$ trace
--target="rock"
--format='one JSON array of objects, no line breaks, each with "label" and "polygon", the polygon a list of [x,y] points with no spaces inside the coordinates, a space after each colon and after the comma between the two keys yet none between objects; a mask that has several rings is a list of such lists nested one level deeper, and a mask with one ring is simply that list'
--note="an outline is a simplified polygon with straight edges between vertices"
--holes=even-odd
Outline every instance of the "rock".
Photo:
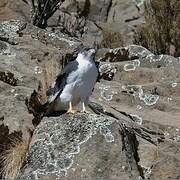
[{"label": "rock", "polygon": [[[94,91],[91,97],[96,103],[103,104],[102,112],[106,112],[111,113],[117,117],[125,117],[128,122],[135,127],[137,126],[141,129],[135,133],[141,133],[144,128],[147,132],[143,135],[148,138],[147,133],[154,133],[155,140],[158,133],[164,134],[164,142],[158,138],[159,144],[157,146],[139,138],[139,164],[143,169],[145,177],[153,180],[166,179],[178,179],[180,175],[179,173],[180,159],[178,152],[180,139],[180,123],[179,119],[180,113],[180,58],[163,54],[156,55],[144,47],[136,45],[129,45],[128,43],[133,41],[133,35],[134,27],[144,21],[142,16],[137,10],[131,0],[123,1],[116,0],[108,1],[90,1],[92,6],[88,11],[84,11],[85,0],[79,1],[79,10],[77,14],[77,7],[71,3],[65,7],[65,10],[71,11],[66,18],[71,22],[76,22],[77,19],[73,17],[73,13],[80,15],[85,12],[86,18],[85,25],[82,34],[76,31],[78,38],[72,37],[62,33],[60,27],[56,27],[60,10],[50,19],[48,28],[43,30],[33,26],[28,23],[30,19],[26,18],[29,7],[20,0],[7,0],[0,4],[0,19],[10,21],[1,22],[0,25],[0,100],[0,144],[5,145],[11,142],[6,140],[10,137],[21,136],[25,139],[27,131],[26,128],[34,129],[32,122],[33,116],[28,111],[24,101],[39,85],[39,80],[44,86],[43,93],[45,94],[48,87],[52,82],[59,71],[70,58],[75,48],[81,43],[93,44],[94,41],[101,42],[103,38],[103,32],[112,33],[117,33],[123,37],[128,45],[126,46],[109,49],[108,45],[103,49],[98,50],[98,54],[96,60],[100,61],[101,81],[96,84]],[[103,119],[91,118],[99,116],[92,114],[88,115],[78,114],[73,117],[66,115],[59,117],[54,117],[44,118],[35,130],[28,157],[29,161],[27,168],[23,170],[18,178],[24,179],[28,178],[33,180],[28,172],[32,172],[36,175],[35,167],[42,167],[37,164],[43,160],[49,161],[56,155],[61,152],[67,152],[60,155],[59,164],[56,164],[60,170],[57,175],[62,175],[61,179],[93,179],[129,179],[130,172],[126,163],[125,153],[121,153],[122,143],[118,132],[117,121],[108,117],[106,122]],[[46,155],[51,156],[50,152],[56,147],[51,144],[45,144],[51,140],[49,132],[53,132],[52,137],[59,133],[62,137],[67,138],[71,135],[73,142],[64,139],[58,143],[65,141],[64,146],[59,147],[58,151],[53,151],[52,156],[48,159]],[[106,127],[110,130],[114,137],[114,142],[107,142],[105,137],[101,134],[99,130],[103,123],[109,123]],[[56,174],[47,174],[43,171],[38,170],[39,176],[49,179],[50,177],[55,179]],[[54,163],[52,160],[52,164],[40,164],[45,170],[54,171]],[[76,148],[72,153],[77,153],[70,157],[69,152],[70,148],[66,146],[74,144]],[[39,132],[40,129],[45,132],[48,125],[51,130],[46,132],[47,138]],[[95,125],[97,133],[90,138],[91,131]],[[105,3],[105,9],[100,10],[103,3]],[[85,143],[80,142],[83,138],[87,138]],[[40,161],[34,161],[36,154]],[[50,127],[56,123],[60,126]],[[170,47],[173,55],[174,47]],[[126,122],[120,118],[119,122]],[[77,143],[74,135],[77,135]],[[89,130],[87,132],[83,131],[85,129]],[[112,140],[112,135],[108,137]],[[81,152],[78,151],[80,145]],[[11,18],[19,20],[10,20]],[[87,124],[91,122],[95,124]],[[57,128],[56,132],[53,129]]]},{"label": "rock", "polygon": [[[101,43],[105,37],[101,37],[105,34],[115,34],[116,41],[117,40],[116,36],[121,37],[121,41],[123,41],[125,45],[133,42],[134,30],[137,25],[142,24],[143,20],[143,9],[142,2],[134,2],[131,0],[126,1],[110,0],[102,1],[104,0],[82,0],[72,1],[68,0],[66,1],[65,1],[61,8],[64,10],[65,9],[68,14],[72,13],[72,15],[77,13],[81,15],[79,16],[84,16],[88,21],[93,22],[97,25],[99,25],[96,27],[96,31],[92,33],[86,31],[85,30],[84,35],[88,34],[89,35],[87,39],[84,40],[89,41],[90,41],[91,44],[91,38],[93,38],[93,40],[95,35],[96,37],[95,41],[101,44]],[[117,48],[120,43],[117,42],[114,44]],[[87,28],[91,28],[93,26],[86,25]],[[140,8],[141,12],[138,12],[137,7]],[[56,20],[58,15],[62,13],[56,13]],[[66,22],[70,22],[69,18]],[[97,27],[101,28],[98,31]],[[51,22],[55,22],[55,19],[54,21]]]},{"label": "rock", "polygon": [[[0,59],[1,63],[0,68],[0,90],[1,94],[0,101],[0,117],[3,117],[3,125],[8,128],[8,133],[21,132],[24,139],[27,135],[27,129],[34,129],[32,124],[33,116],[29,113],[27,108],[25,104],[25,99],[31,94],[34,89],[37,89],[39,82],[44,76],[44,66],[48,69],[55,68],[57,71],[54,72],[54,76],[50,78],[54,78],[59,71],[63,64],[63,56],[65,57],[67,53],[72,53],[74,49],[81,43],[72,38],[67,37],[62,34],[54,33],[51,31],[44,31],[23,22],[19,20],[11,20],[11,21],[0,22],[0,37],[2,37],[0,44]],[[51,59],[57,67],[54,67],[47,65]],[[18,32],[22,32],[23,36],[22,37],[18,35]],[[19,43],[12,43],[17,42]]]},{"label": "rock", "polygon": [[145,177],[153,180],[166,179],[170,178],[173,179],[178,179],[180,175],[178,169],[180,161],[179,160],[179,156],[174,155],[179,146],[179,139],[180,135],[179,130],[180,125],[179,122],[179,110],[180,105],[179,98],[179,73],[180,63],[179,58],[174,58],[173,56],[165,55],[156,55],[141,46],[134,45],[130,45],[126,47],[108,50],[106,49],[99,59],[102,78],[101,83],[96,85],[95,92],[93,95],[93,99],[99,102],[103,103],[103,105],[107,110],[111,107],[116,109],[118,111],[122,111],[127,112],[137,119],[135,120],[143,125],[152,129],[164,132],[166,141],[156,147],[144,141],[140,141],[139,152],[141,165],[144,169],[144,173]]},{"label": "rock", "polygon": [[108,15],[112,2],[112,0],[79,0],[75,1],[67,0],[67,2],[66,0],[62,6],[65,9],[69,12],[77,12],[77,9],[81,15],[86,17],[90,20],[100,22],[106,22],[108,17]]},{"label": "rock", "polygon": [[[66,0],[61,6],[49,20],[48,22],[49,26],[57,28],[58,23],[58,19],[65,20],[64,26],[71,30],[67,31],[63,31],[63,32],[71,35],[75,35],[79,37],[84,35],[82,41],[88,41],[90,45],[95,41],[99,44],[103,39],[102,34],[103,32],[119,34],[118,36],[123,37],[123,41],[125,45],[133,42],[134,28],[138,25],[142,23],[143,19],[142,15],[138,12],[132,0],[125,1],[109,0],[103,1],[105,0],[80,0],[74,1]],[[5,20],[16,19],[24,21],[29,23],[31,15],[30,12],[30,5],[29,5],[23,1],[19,0],[15,1],[7,0],[7,4],[3,4],[3,6],[0,10],[1,14],[0,19]],[[84,17],[87,21],[84,28],[76,28],[76,25],[79,24],[84,26],[84,20],[81,19]],[[122,44],[117,42],[113,44],[117,47]],[[79,15],[77,21],[76,20],[75,15]],[[60,29],[62,30],[62,26]],[[138,7],[139,3],[138,1]]]},{"label": "rock", "polygon": [[108,17],[108,14],[112,4],[112,0],[91,0],[90,3],[90,8],[88,16],[90,20],[98,22],[98,21],[101,22],[106,22]]},{"label": "rock", "polygon": [[13,19],[20,20],[28,22],[30,22],[30,7],[29,5],[24,2],[26,1],[16,0],[17,1],[11,0],[5,0],[0,2],[0,21],[8,21]]},{"label": "rock", "polygon": [[[58,178],[65,179],[94,179],[102,179],[107,180],[123,178],[128,180],[127,165],[125,162],[125,154],[121,152],[122,144],[119,129],[118,121],[113,118],[100,116],[93,114],[84,114],[78,113],[74,116],[65,114],[59,117],[44,118],[35,130],[30,146],[29,153],[27,159],[27,163],[22,172],[17,179],[21,180],[22,179],[54,179]],[[133,166],[131,171],[134,171],[134,178],[139,176],[138,168]]]},{"label": "rock", "polygon": [[27,108],[24,102],[27,95],[30,94],[31,90],[31,89],[20,87],[11,87],[10,85],[6,86],[1,82],[0,81],[0,85],[1,89],[4,88],[4,90],[1,90],[0,102],[0,117],[3,117],[3,124],[7,126],[9,130],[9,133],[13,133],[14,131],[18,131],[22,132],[24,138],[27,134],[27,129],[33,129],[32,122],[33,117],[32,115],[28,113]]},{"label": "rock", "polygon": [[8,42],[10,44],[15,45],[19,42],[17,42],[18,32],[22,30],[26,27],[26,23],[22,21],[16,20],[12,20],[10,21],[5,21],[0,24],[0,40]]},{"label": "rock", "polygon": [[[179,93],[178,91],[179,87],[177,82],[179,81],[179,70],[180,64],[178,59],[171,56],[165,55],[155,55],[146,49],[139,46],[134,45],[130,45],[130,46],[123,48],[111,50],[104,55],[100,59],[100,68],[103,79],[107,80],[111,80],[110,82],[106,81],[102,81],[97,87],[97,97],[95,94],[95,97],[104,103],[104,101],[109,104],[114,105],[118,102],[123,102],[123,105],[127,103],[127,107],[131,106],[133,110],[132,111],[136,112],[142,116],[146,119],[148,119],[153,116],[152,114],[152,110],[157,110],[156,114],[153,118],[153,123],[155,120],[161,121],[161,123],[168,123],[169,126],[173,121],[169,122],[169,118],[174,120],[174,125],[179,127],[178,118],[174,113],[174,111],[179,115],[179,106],[178,108],[179,100]],[[130,108],[126,108],[124,106],[119,109],[123,109],[126,111],[131,112]],[[155,118],[158,116],[164,117],[162,121],[161,118]],[[149,107],[150,109],[150,114],[148,115]],[[142,109],[138,109],[139,106]],[[143,94],[141,97],[141,93]],[[152,104],[150,103],[152,100]]]},{"label": "rock", "polygon": [[116,0],[112,0],[112,4],[110,9],[109,10],[107,22],[101,26],[107,31],[112,32],[117,32],[121,33],[122,36],[124,41],[124,45],[132,44],[134,39],[134,31],[137,25],[139,25],[143,23],[144,22],[143,11],[143,6],[139,7],[141,8],[139,12],[135,3],[131,0],[120,0],[122,1]]},{"label": "rock", "polygon": [[81,17],[75,12],[71,13],[64,11],[60,12],[59,15],[58,21],[57,23],[59,27],[60,25],[60,31],[65,33],[73,37],[78,37],[80,38],[84,34],[86,30],[85,25],[86,27],[86,21],[85,17]]},{"label": "rock", "polygon": [[0,54],[2,54],[7,53],[8,49],[8,44],[2,41],[0,41]]}]

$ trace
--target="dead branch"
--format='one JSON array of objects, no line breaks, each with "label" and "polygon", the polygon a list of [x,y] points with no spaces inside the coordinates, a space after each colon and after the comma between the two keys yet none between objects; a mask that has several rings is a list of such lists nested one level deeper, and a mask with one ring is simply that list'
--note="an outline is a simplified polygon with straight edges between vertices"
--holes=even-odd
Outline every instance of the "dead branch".
[{"label": "dead branch", "polygon": [[32,3],[33,17],[32,19],[33,25],[37,26],[41,28],[46,28],[47,26],[47,22],[48,20],[56,11],[65,0],[36,0],[36,2],[33,0],[31,0]]}]

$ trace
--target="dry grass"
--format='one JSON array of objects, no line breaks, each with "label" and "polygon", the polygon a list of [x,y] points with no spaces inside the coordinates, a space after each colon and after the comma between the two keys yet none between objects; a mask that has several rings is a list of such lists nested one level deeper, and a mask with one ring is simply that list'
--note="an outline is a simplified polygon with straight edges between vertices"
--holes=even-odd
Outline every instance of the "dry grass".
[{"label": "dry grass", "polygon": [[48,61],[45,65],[45,69],[40,78],[40,85],[38,93],[41,97],[40,98],[42,102],[43,103],[47,101],[47,97],[46,93],[49,88],[49,87],[55,79],[55,78],[59,72],[59,71],[61,68],[60,62],[59,64],[58,62],[54,60],[52,60]]},{"label": "dry grass", "polygon": [[47,90],[48,90],[50,85],[55,81],[56,77],[59,73],[62,68],[64,68],[64,67],[68,62],[74,58],[74,52],[69,52],[71,53],[66,53],[66,55],[60,60],[56,60],[52,59],[48,61],[47,62],[45,65],[44,70],[40,78],[40,80],[38,92],[39,97],[41,102],[44,103],[47,101]]},{"label": "dry grass", "polygon": [[179,42],[180,34],[180,1],[178,0],[154,0],[152,1],[149,0],[145,1],[145,18],[146,22],[144,25],[140,25],[137,29],[135,36],[135,43],[141,45],[158,54],[169,54],[175,56],[179,56],[180,54],[180,40]]},{"label": "dry grass", "polygon": [[124,45],[124,42],[122,34],[118,32],[115,32],[103,31],[103,39],[99,45],[98,44],[98,48],[115,48],[120,47]]},{"label": "dry grass", "polygon": [[0,158],[1,164],[1,171],[0,173],[3,179],[10,180],[15,180],[18,173],[23,165],[24,161],[25,163],[26,156],[29,146],[30,140],[21,140],[23,139],[19,137],[14,139],[6,150],[2,153]]}]

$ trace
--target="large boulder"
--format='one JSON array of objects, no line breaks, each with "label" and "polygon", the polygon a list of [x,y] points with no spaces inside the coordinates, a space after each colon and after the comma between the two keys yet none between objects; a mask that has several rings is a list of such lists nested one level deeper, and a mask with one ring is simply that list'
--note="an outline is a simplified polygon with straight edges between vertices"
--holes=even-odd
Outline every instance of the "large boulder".
[{"label": "large boulder", "polygon": [[[179,179],[179,160],[180,124],[179,119],[180,113],[180,78],[180,58],[176,58],[168,55],[156,55],[142,46],[132,45],[114,49],[100,49],[97,55],[97,59],[100,63],[101,81],[97,83],[91,98],[97,102],[101,103],[106,110],[111,109],[115,115],[124,114],[130,117],[135,121],[143,128],[153,129],[164,133],[165,137],[165,141],[160,143],[157,147],[143,140],[139,140],[140,144],[139,146],[140,164],[144,169],[146,177],[157,180],[160,179]],[[50,83],[54,80],[55,76],[64,64],[64,60],[67,54],[73,51],[81,42],[75,38],[69,37],[60,33],[57,29],[49,28],[43,30],[26,23],[19,21],[7,21],[0,24],[0,62],[0,115],[1,145],[7,138],[9,133],[19,132],[25,137],[27,127],[33,130],[32,119],[32,115],[28,113],[24,101],[39,84],[39,80],[43,77],[46,85],[45,91]],[[22,177],[28,177],[28,171],[33,172],[37,171],[31,166],[37,167],[34,157],[42,154],[44,159],[51,151],[47,148],[41,153],[42,148],[47,145],[46,141],[50,142],[50,135],[47,135],[47,141],[39,131],[48,123],[49,128],[57,128],[57,132],[65,138],[71,136],[74,143],[74,133],[78,132],[82,135],[85,129],[89,128],[85,135],[88,141],[80,144],[81,152],[67,159],[68,166],[64,165],[63,155],[60,156],[62,160],[58,166],[61,175],[67,171],[67,176],[60,178],[71,179],[78,177],[75,179],[89,179],[113,179],[113,175],[117,173],[118,178],[128,179],[129,173],[126,173],[127,166],[121,150],[122,146],[116,125],[118,121],[107,118],[107,122],[110,123],[107,127],[114,136],[114,142],[107,142],[103,135],[99,132],[100,126],[105,125],[103,119],[91,114],[87,115],[78,114],[73,117],[66,115],[54,118],[44,118],[35,131],[32,140],[28,157],[29,161],[27,168],[21,173]],[[89,135],[94,126],[86,124],[92,122],[96,125],[98,133],[90,138]],[[64,152],[67,146],[65,144],[72,145],[70,141],[67,140],[62,148],[56,153]],[[42,176],[49,178],[43,169]],[[55,123],[60,124],[60,127],[56,126],[50,127]],[[43,168],[47,168],[47,164],[42,164]],[[65,124],[67,128],[61,131]],[[68,132],[63,136],[61,132]],[[73,132],[73,127],[78,131]],[[34,143],[37,138],[39,143]],[[41,172],[37,169],[40,175],[41,177]],[[54,134],[55,130],[51,129]],[[85,161],[89,158],[89,162]],[[72,165],[72,158],[74,162]]]},{"label": "large boulder", "polygon": [[[179,152],[179,143],[174,142],[167,139],[164,140],[160,138],[160,129],[164,127],[157,124],[151,125],[151,129],[146,129],[141,125],[142,121],[139,121],[138,117],[121,112],[121,118],[117,120],[117,115],[110,117],[111,113],[103,110],[104,112],[108,112],[108,116],[92,114],[86,114],[78,113],[74,115],[68,115],[66,114],[59,117],[54,117],[44,118],[35,130],[30,145],[25,165],[21,170],[17,178],[19,180],[28,179],[26,180],[36,179],[40,180],[51,179],[75,180],[76,179],[89,180],[104,179],[102,180],[127,179],[147,179],[158,180],[170,178],[175,179],[179,179],[179,170],[180,160],[177,152]],[[129,132],[131,128],[135,130],[136,134],[142,138],[135,139],[132,134],[122,134]],[[150,134],[159,140],[159,143],[155,145],[153,139],[149,139]],[[124,131],[121,127],[126,123],[133,127],[124,126]],[[125,117],[132,118],[130,123]],[[152,130],[154,126],[158,130],[156,131]]]},{"label": "large boulder", "polygon": [[[9,21],[5,21],[0,23],[0,91],[0,116],[2,119],[1,124],[8,127],[9,133],[13,133],[15,131],[22,132],[24,138],[27,133],[27,129],[33,129],[32,121],[33,117],[29,112],[25,104],[25,99],[31,94],[34,89],[37,89],[39,82],[44,76],[43,72],[45,68],[50,70],[54,72],[54,74],[48,75],[54,78],[61,68],[63,64],[63,57],[68,53],[72,52],[80,43],[80,42],[72,38],[67,37],[60,33],[53,32],[49,30],[45,31],[19,20],[11,20]],[[53,60],[53,65],[45,64]],[[53,67],[54,63],[56,67]]]},{"label": "large boulder", "polygon": [[115,107],[119,110],[125,111],[131,114],[136,114],[144,119],[170,126],[179,127],[180,125],[179,120],[179,97],[180,93],[179,89],[180,65],[179,58],[175,58],[171,56],[167,55],[155,55],[146,49],[141,46],[134,45],[130,45],[123,48],[119,48],[112,50],[106,51],[99,59],[100,63],[100,67],[101,75],[103,79],[100,84],[97,84],[95,92],[93,96],[96,100]]},{"label": "large boulder", "polygon": [[[129,173],[128,171],[128,165],[125,158],[125,153],[122,153],[122,144],[119,125],[118,121],[116,119],[104,116],[93,114],[86,114],[78,113],[74,115],[68,115],[66,114],[59,117],[44,118],[34,132],[29,151],[26,164],[22,171],[19,175],[17,179],[21,180],[26,179],[26,180],[37,179],[56,179],[71,180],[75,179],[90,180],[101,179],[105,180],[124,179],[129,179],[132,170],[133,178],[138,178],[140,174],[135,163]],[[130,164],[134,162],[132,158]],[[129,151],[129,158],[131,155]]]}]

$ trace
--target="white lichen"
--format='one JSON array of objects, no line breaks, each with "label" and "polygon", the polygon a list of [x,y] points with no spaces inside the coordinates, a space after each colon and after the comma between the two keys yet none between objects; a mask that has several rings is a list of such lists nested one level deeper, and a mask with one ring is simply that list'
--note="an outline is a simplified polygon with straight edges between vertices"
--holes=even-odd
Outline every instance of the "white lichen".
[{"label": "white lichen", "polygon": [[140,125],[142,125],[143,119],[142,121],[142,117],[139,116],[134,114],[130,114],[132,117],[134,121],[135,122]]},{"label": "white lichen", "polygon": [[155,104],[156,104],[159,99],[159,96],[158,95],[146,94],[144,92],[141,85],[123,85],[122,88],[123,89],[127,91],[129,91],[134,92],[134,96],[138,96],[140,100],[144,102],[145,104],[146,105],[151,106]]},{"label": "white lichen", "polygon": [[114,64],[106,63],[107,64],[103,64],[99,67],[99,71],[101,75],[104,74],[108,74],[108,76],[111,80],[112,78],[117,71],[116,66]]},{"label": "white lichen", "polygon": [[48,36],[52,38],[56,38],[61,41],[63,41],[69,44],[69,46],[73,46],[77,43],[72,40],[68,39],[67,39],[62,36],[60,36],[56,33],[48,33]]},{"label": "white lichen", "polygon": [[124,70],[127,71],[134,71],[136,68],[140,66],[140,61],[138,60],[134,60],[124,65]]},{"label": "white lichen", "polygon": [[35,66],[34,70],[35,74],[41,74],[42,73],[42,69],[38,66]]},{"label": "white lichen", "polygon": [[99,87],[100,91],[100,95],[103,99],[107,101],[111,101],[112,100],[114,95],[119,94],[115,91],[110,89],[112,88],[109,86],[102,85]]},{"label": "white lichen", "polygon": [[170,85],[173,87],[173,88],[177,86],[177,83],[175,82]]},{"label": "white lichen", "polygon": [[142,109],[142,106],[141,105],[137,105],[137,109],[140,110]]}]

